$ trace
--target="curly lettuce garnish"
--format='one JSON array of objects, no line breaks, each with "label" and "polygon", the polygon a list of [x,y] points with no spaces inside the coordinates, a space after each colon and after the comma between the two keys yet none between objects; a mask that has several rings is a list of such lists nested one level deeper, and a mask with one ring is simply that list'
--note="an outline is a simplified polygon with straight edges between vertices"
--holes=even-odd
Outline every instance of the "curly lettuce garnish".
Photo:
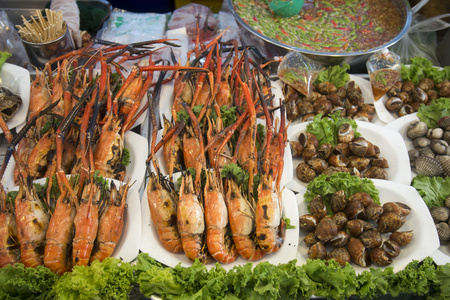
[{"label": "curly lettuce garnish", "polygon": [[437,127],[437,123],[439,119],[445,116],[450,116],[450,98],[440,98],[432,101],[432,103],[428,105],[422,104],[419,107],[417,115],[421,120],[426,123],[429,128],[433,128]]},{"label": "curly lettuce garnish", "polygon": [[345,118],[340,116],[340,112],[336,111],[334,114],[330,114],[327,118],[322,118],[324,114],[317,114],[314,118],[312,122],[307,125],[306,131],[315,135],[319,141],[319,145],[326,143],[331,143],[334,147],[338,142],[338,131],[341,125],[348,123],[351,125],[354,131],[355,137],[359,137],[360,133],[356,131],[357,127],[357,124],[355,120]]},{"label": "curly lettuce garnish", "polygon": [[446,178],[441,177],[437,176],[432,177],[419,175],[415,177],[412,181],[411,185],[417,190],[419,194],[423,199],[428,208],[436,207],[440,207],[444,206],[444,202],[446,197],[450,196],[450,181]]},{"label": "curly lettuce garnish", "polygon": [[340,172],[329,175],[321,174],[312,181],[308,183],[307,190],[304,196],[305,201],[309,202],[317,195],[322,195],[325,204],[330,208],[329,204],[332,195],[339,190],[343,190],[348,197],[358,192],[365,192],[369,194],[376,204],[380,204],[379,193],[370,179],[366,178],[360,178],[344,172]]},{"label": "curly lettuce garnish", "polygon": [[437,84],[445,80],[446,79],[450,80],[450,66],[447,66],[442,69],[433,66],[432,62],[425,58],[421,57],[415,57],[411,59],[411,64],[409,67],[404,65],[401,66],[401,77],[403,81],[411,81],[417,85],[420,80],[424,78],[430,78]]},{"label": "curly lettuce garnish", "polygon": [[318,85],[318,84],[326,82],[330,82],[334,84],[336,87],[340,87],[345,85],[350,79],[350,75],[347,71],[351,68],[348,64],[344,63],[342,67],[338,65],[328,67],[327,69],[319,73],[318,77],[314,83],[314,85]]}]

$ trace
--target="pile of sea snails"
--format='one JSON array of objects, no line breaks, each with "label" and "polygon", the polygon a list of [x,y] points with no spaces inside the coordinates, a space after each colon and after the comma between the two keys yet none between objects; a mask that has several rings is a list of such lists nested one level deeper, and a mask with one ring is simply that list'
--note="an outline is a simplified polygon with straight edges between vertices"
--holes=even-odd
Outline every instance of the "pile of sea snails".
[{"label": "pile of sea snails", "polygon": [[416,112],[421,104],[427,105],[432,102],[432,100],[443,97],[450,97],[450,80],[445,80],[440,83],[435,85],[432,79],[428,78],[424,78],[418,82],[417,86],[411,81],[402,82],[398,81],[387,93],[388,99],[385,104],[387,110],[398,115],[399,117]]},{"label": "pile of sea snails", "polygon": [[410,123],[407,132],[407,137],[412,140],[413,148],[408,151],[411,166],[415,168],[415,174],[427,176],[450,176],[450,116],[444,116],[437,123],[437,128],[428,128],[427,124],[422,121],[415,120]]},{"label": "pile of sea snails", "polygon": [[[330,201],[332,213],[330,217],[321,195],[317,195],[310,201],[310,214],[302,215],[299,219],[300,229],[308,232],[304,239],[305,244],[309,247],[308,252],[308,259],[334,259],[342,266],[351,261],[362,267],[367,267],[372,263],[381,266],[389,266],[400,253],[402,247],[408,245],[413,239],[413,231],[398,231],[404,224],[411,211],[410,207],[400,202],[388,202],[381,205],[375,204],[371,196],[364,192],[358,192],[348,197],[342,189],[333,194]],[[327,247],[333,249],[327,252]],[[385,236],[390,233],[389,238]]]},{"label": "pile of sea snails", "polygon": [[289,85],[285,85],[283,89],[286,102],[286,111],[288,120],[293,121],[300,117],[303,122],[310,121],[317,114],[321,113],[324,115],[332,114],[337,111],[341,112],[340,116],[365,121],[371,121],[375,113],[375,109],[373,105],[365,103],[361,90],[357,84],[353,81],[349,81],[346,85],[338,88],[333,83],[327,82],[321,83],[315,86],[309,96],[304,96]]},{"label": "pile of sea snails", "polygon": [[448,196],[445,201],[443,207],[433,207],[429,210],[432,217],[436,227],[441,245],[448,245],[450,242],[450,196]]},{"label": "pile of sea snails", "polygon": [[353,175],[360,177],[383,179],[388,180],[388,174],[385,169],[389,167],[388,161],[383,157],[380,156],[380,151],[379,147],[362,137],[354,137],[354,132],[352,126],[348,123],[341,125],[338,131],[338,144],[334,147],[328,143],[324,143],[319,146],[318,140],[316,136],[308,132],[303,132],[299,134],[298,141],[290,141],[291,150],[293,157],[298,157],[304,160],[296,167],[296,174],[299,180],[303,182],[308,183],[320,174],[325,174],[330,175],[336,172],[347,172]]}]

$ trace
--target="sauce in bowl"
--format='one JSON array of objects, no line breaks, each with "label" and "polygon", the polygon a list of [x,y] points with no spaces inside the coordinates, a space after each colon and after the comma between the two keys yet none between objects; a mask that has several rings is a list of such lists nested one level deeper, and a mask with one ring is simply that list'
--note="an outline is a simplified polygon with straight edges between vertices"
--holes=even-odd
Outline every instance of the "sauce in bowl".
[{"label": "sauce in bowl", "polygon": [[234,7],[238,15],[249,25],[260,33],[280,42],[303,49],[321,52],[341,53],[352,52],[361,52],[381,46],[396,37],[401,31],[405,22],[405,16],[395,4],[390,0],[305,0],[303,8],[298,15],[287,18],[277,17],[272,13],[265,0],[233,0]]}]

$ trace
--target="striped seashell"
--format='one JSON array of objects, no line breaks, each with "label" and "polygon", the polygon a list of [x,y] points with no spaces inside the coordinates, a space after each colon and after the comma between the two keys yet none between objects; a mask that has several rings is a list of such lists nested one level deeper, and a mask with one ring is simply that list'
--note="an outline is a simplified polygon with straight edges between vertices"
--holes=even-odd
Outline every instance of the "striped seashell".
[{"label": "striped seashell", "polygon": [[420,156],[428,157],[433,158],[435,157],[435,154],[433,150],[428,146],[421,148],[419,148],[419,152]]},{"label": "striped seashell", "polygon": [[450,227],[447,223],[443,222],[439,222],[441,223],[436,224],[436,230],[437,230],[440,242],[441,245],[445,245],[449,244],[450,240]]},{"label": "striped seashell", "polygon": [[431,140],[429,138],[425,137],[418,137],[414,139],[413,138],[412,143],[415,148],[421,148],[425,147],[430,146],[431,142]]},{"label": "striped seashell", "polygon": [[422,121],[416,120],[412,121],[411,121],[407,130],[407,137],[411,139],[414,139],[420,137],[425,136],[428,130],[428,127],[426,123]]},{"label": "striped seashell", "polygon": [[450,215],[450,211],[448,208],[444,207],[433,207],[430,209],[430,213],[435,223],[445,222],[449,219]]},{"label": "striped seashell", "polygon": [[448,208],[450,208],[450,195],[448,196],[447,197],[444,202],[444,206]]},{"label": "striped seashell", "polygon": [[439,162],[435,159],[430,157],[424,156],[422,156],[415,159],[415,170],[418,175],[431,176],[438,176],[442,174],[442,167]]},{"label": "striped seashell", "polygon": [[439,127],[444,128],[450,127],[450,116],[445,116],[441,118],[440,118],[437,123]]},{"label": "striped seashell", "polygon": [[448,143],[450,144],[450,131],[448,130],[444,132],[443,136],[443,140],[444,140]]},{"label": "striped seashell", "polygon": [[444,155],[440,156],[436,156],[435,158],[440,164],[442,168],[442,174],[445,176],[450,176],[450,156],[448,155]]}]

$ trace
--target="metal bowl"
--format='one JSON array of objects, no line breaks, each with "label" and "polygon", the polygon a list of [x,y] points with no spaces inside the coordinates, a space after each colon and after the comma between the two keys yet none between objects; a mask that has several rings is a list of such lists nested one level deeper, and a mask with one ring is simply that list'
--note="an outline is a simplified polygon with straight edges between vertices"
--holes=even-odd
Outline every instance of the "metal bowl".
[{"label": "metal bowl", "polygon": [[242,20],[234,8],[233,4],[233,0],[226,0],[228,8],[237,21],[241,34],[245,39],[247,44],[256,46],[261,53],[268,57],[283,56],[290,51],[297,51],[322,64],[325,66],[338,65],[345,63],[349,64],[351,68],[349,72],[356,73],[367,73],[365,64],[367,60],[373,53],[382,49],[393,45],[403,38],[409,29],[411,24],[412,16],[411,8],[408,0],[392,0],[395,5],[399,8],[403,15],[405,22],[402,31],[394,38],[390,41],[378,47],[370,49],[365,51],[344,53],[318,52],[285,44],[261,34],[252,27]]}]

